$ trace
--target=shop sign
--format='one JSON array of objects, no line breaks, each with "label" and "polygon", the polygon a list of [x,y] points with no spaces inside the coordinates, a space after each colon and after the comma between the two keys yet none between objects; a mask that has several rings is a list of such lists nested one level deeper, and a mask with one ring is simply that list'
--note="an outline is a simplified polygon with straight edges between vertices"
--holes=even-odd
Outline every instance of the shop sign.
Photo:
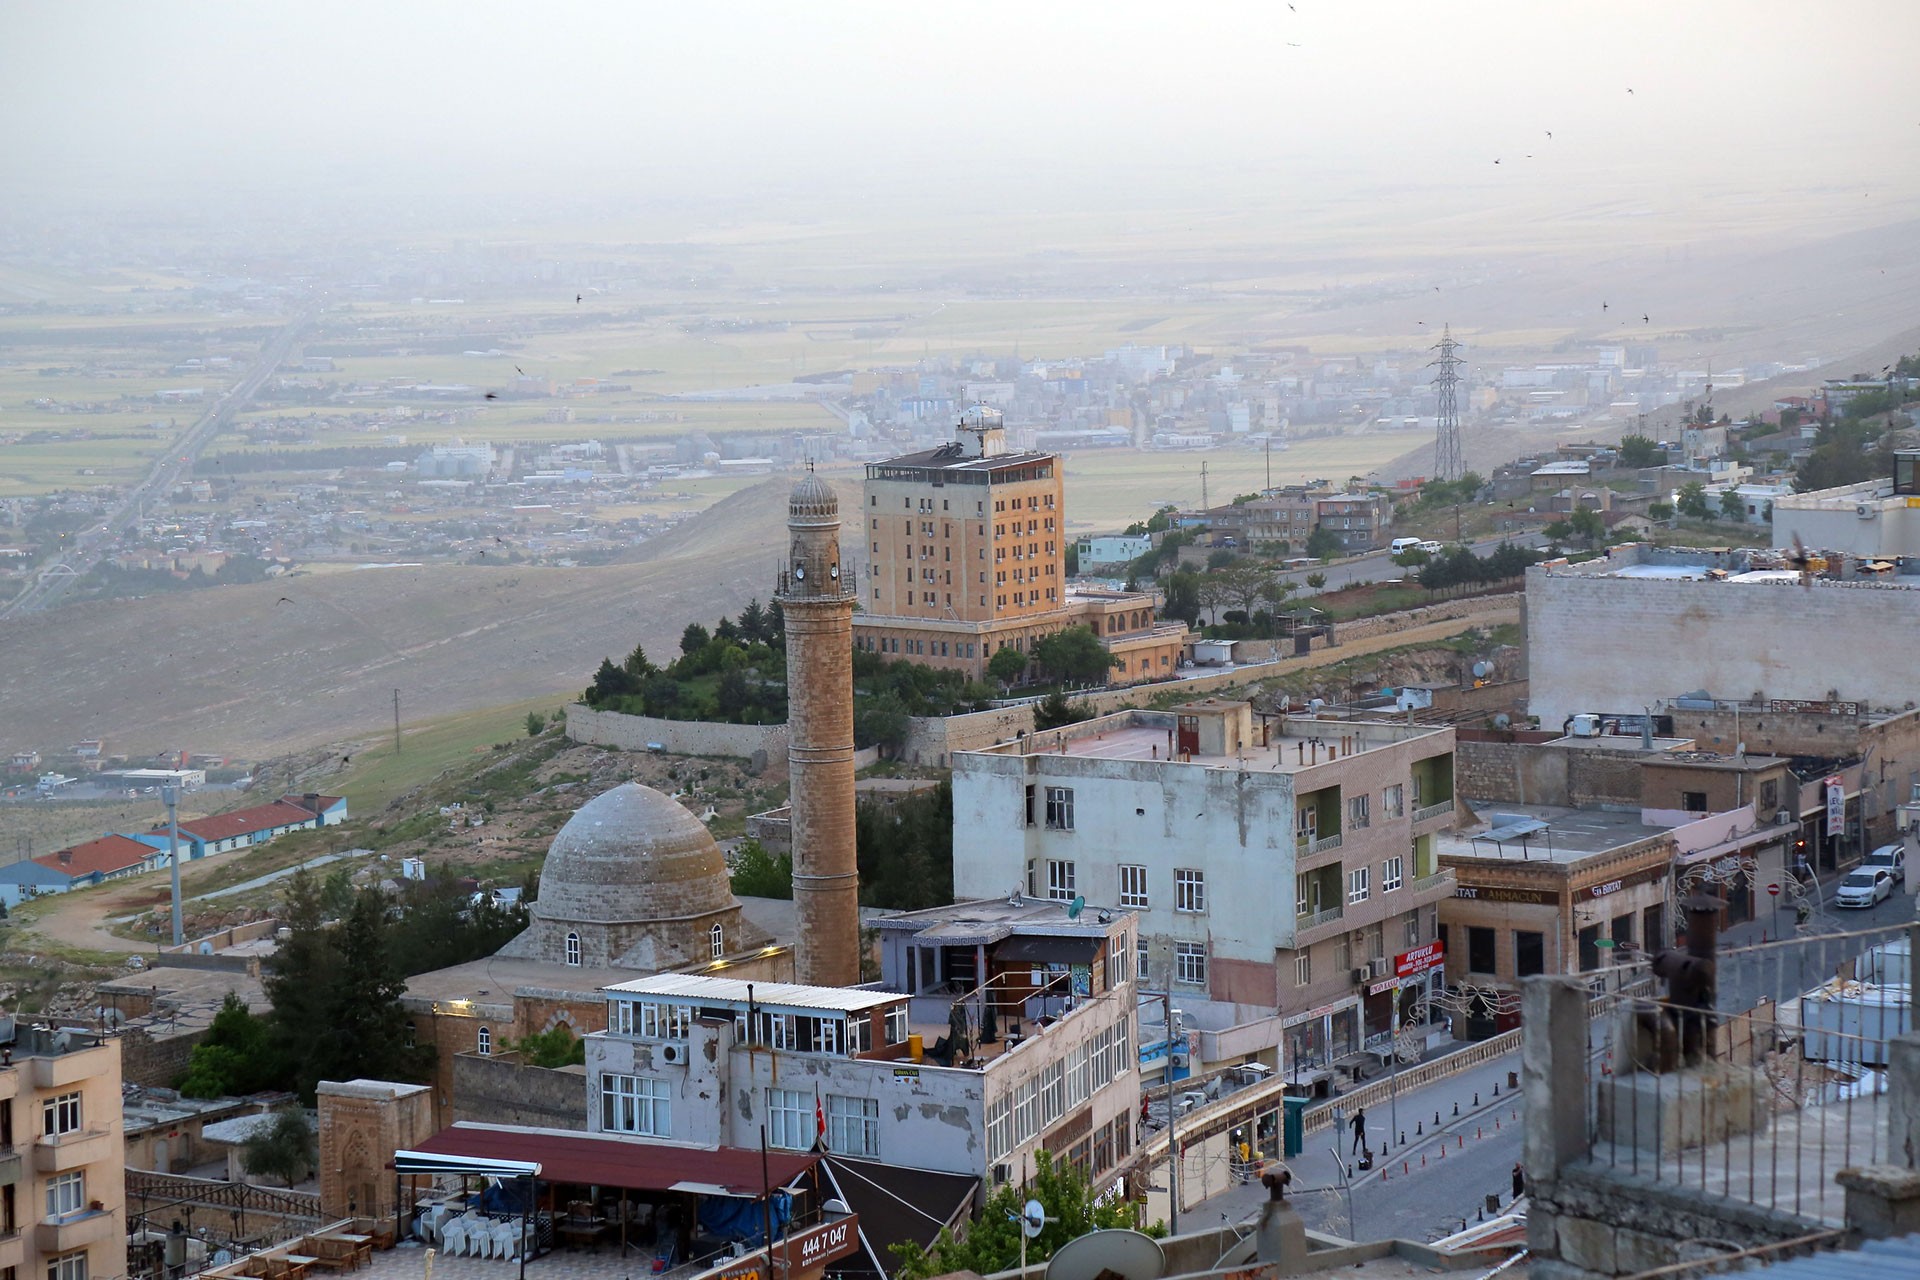
[{"label": "shop sign", "polygon": [[1604,897],[1627,888],[1666,879],[1670,874],[1670,867],[1664,862],[1615,879],[1590,886],[1584,891],[1592,898]]},{"label": "shop sign", "polygon": [[1505,903],[1557,905],[1560,900],[1559,894],[1549,890],[1538,890],[1497,886],[1457,885],[1453,897],[1460,899]]},{"label": "shop sign", "polygon": [[1372,997],[1390,991],[1398,989],[1401,979],[1396,976],[1380,980],[1371,984],[1366,987],[1366,995]]},{"label": "shop sign", "polygon": [[[823,1223],[778,1242],[776,1247],[781,1257],[775,1273],[786,1276],[819,1271],[828,1263],[849,1255],[858,1249],[859,1215],[849,1215],[830,1222]],[[765,1274],[766,1254],[764,1250],[733,1266],[712,1274],[712,1280],[767,1280]]]},{"label": "shop sign", "polygon": [[1290,1028],[1307,1022],[1319,1020],[1336,1013],[1342,1012],[1353,1007],[1356,1002],[1352,998],[1320,1006],[1300,1014],[1285,1018],[1283,1022],[1283,1028]]},{"label": "shop sign", "polygon": [[1395,972],[1398,977],[1412,977],[1444,964],[1444,944],[1438,940],[1410,950],[1395,957]]},{"label": "shop sign", "polygon": [[1826,824],[1830,834],[1837,834],[1845,829],[1845,788],[1843,779],[1837,774],[1825,779]]}]

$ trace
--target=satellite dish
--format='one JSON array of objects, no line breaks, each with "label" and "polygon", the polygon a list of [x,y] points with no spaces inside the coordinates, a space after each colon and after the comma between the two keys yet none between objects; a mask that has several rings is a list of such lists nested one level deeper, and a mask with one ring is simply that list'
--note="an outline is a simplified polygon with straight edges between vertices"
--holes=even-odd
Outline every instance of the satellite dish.
[{"label": "satellite dish", "polygon": [[1497,729],[1505,729],[1509,727],[1511,723],[1511,717],[1506,713],[1498,713],[1493,720],[1493,726]]},{"label": "satellite dish", "polygon": [[1020,1218],[1022,1234],[1029,1239],[1038,1237],[1047,1223],[1044,1207],[1037,1199],[1029,1199],[1023,1207]]},{"label": "satellite dish", "polygon": [[1084,909],[1085,899],[1083,895],[1076,895],[1069,904],[1067,910],[1068,919],[1077,919]]},{"label": "satellite dish", "polygon": [[1473,675],[1477,678],[1484,678],[1493,672],[1492,664],[1485,660],[1475,661],[1471,669]]},{"label": "satellite dish", "polygon": [[1045,1280],[1090,1280],[1102,1276],[1117,1277],[1121,1280],[1160,1280],[1167,1270],[1165,1257],[1159,1242],[1140,1232],[1123,1229],[1097,1230],[1069,1242],[1055,1253],[1046,1270]]}]

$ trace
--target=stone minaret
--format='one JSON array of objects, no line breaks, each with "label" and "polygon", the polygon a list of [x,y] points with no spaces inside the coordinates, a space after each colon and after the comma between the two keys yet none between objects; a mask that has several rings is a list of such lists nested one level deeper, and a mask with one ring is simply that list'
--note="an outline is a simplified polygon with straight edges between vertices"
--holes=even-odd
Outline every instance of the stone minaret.
[{"label": "stone minaret", "polygon": [[777,597],[784,611],[789,705],[789,759],[794,896],[797,912],[796,981],[806,984],[845,986],[859,982],[858,887],[855,844],[851,658],[854,588],[840,566],[838,503],[832,488],[810,473],[796,486],[789,501],[789,558],[778,582]]}]

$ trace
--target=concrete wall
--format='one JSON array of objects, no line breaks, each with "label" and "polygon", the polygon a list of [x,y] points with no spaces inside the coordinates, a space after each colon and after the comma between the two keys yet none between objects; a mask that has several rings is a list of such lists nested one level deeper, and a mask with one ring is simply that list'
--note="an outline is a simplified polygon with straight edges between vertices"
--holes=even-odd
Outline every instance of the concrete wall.
[{"label": "concrete wall", "polygon": [[737,725],[698,721],[680,721],[594,710],[579,704],[567,707],[567,735],[572,741],[645,752],[650,744],[659,743],[667,753],[682,755],[727,756],[754,760],[764,751],[766,769],[784,768],[787,762],[788,734],[787,725]]},{"label": "concrete wall", "polygon": [[511,1053],[486,1056],[464,1052],[455,1056],[453,1067],[454,1122],[468,1121],[582,1131],[587,1129],[586,1078],[583,1066],[549,1069],[521,1062],[519,1055]]},{"label": "concrete wall", "polygon": [[1575,713],[1641,715],[1646,707],[1700,688],[1718,698],[1745,698],[1758,691],[1768,698],[1816,700],[1834,697],[1899,706],[1911,696],[1911,638],[1920,626],[1920,590],[1861,583],[1814,582],[1810,590],[1793,583],[1749,584],[1615,577],[1537,566],[1528,571],[1526,600],[1531,648],[1531,711],[1548,728],[1558,728]]},{"label": "concrete wall", "polygon": [[1513,612],[1521,603],[1518,592],[1503,590],[1495,593],[1450,599],[1409,610],[1337,623],[1335,629],[1338,640],[1344,642],[1370,638],[1441,621]]},{"label": "concrete wall", "polygon": [[1714,1241],[1714,1248],[1752,1248],[1827,1230],[1826,1224],[1780,1211],[1634,1176],[1621,1169],[1564,1169],[1551,1188],[1534,1188],[1527,1224],[1534,1255],[1531,1274],[1546,1280],[1630,1275],[1700,1258],[1702,1241]]},{"label": "concrete wall", "polygon": [[192,1050],[206,1035],[206,1028],[156,1038],[147,1027],[128,1027],[116,1037],[121,1045],[124,1078],[129,1083],[150,1087],[171,1088],[187,1070]]}]

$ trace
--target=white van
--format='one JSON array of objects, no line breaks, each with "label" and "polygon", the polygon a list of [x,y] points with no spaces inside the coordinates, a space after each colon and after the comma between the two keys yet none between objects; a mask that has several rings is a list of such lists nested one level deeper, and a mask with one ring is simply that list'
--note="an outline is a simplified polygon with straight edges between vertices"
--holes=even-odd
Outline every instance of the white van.
[{"label": "white van", "polygon": [[1394,539],[1390,545],[1390,554],[1398,555],[1408,550],[1419,548],[1423,541],[1416,537],[1403,537]]}]

